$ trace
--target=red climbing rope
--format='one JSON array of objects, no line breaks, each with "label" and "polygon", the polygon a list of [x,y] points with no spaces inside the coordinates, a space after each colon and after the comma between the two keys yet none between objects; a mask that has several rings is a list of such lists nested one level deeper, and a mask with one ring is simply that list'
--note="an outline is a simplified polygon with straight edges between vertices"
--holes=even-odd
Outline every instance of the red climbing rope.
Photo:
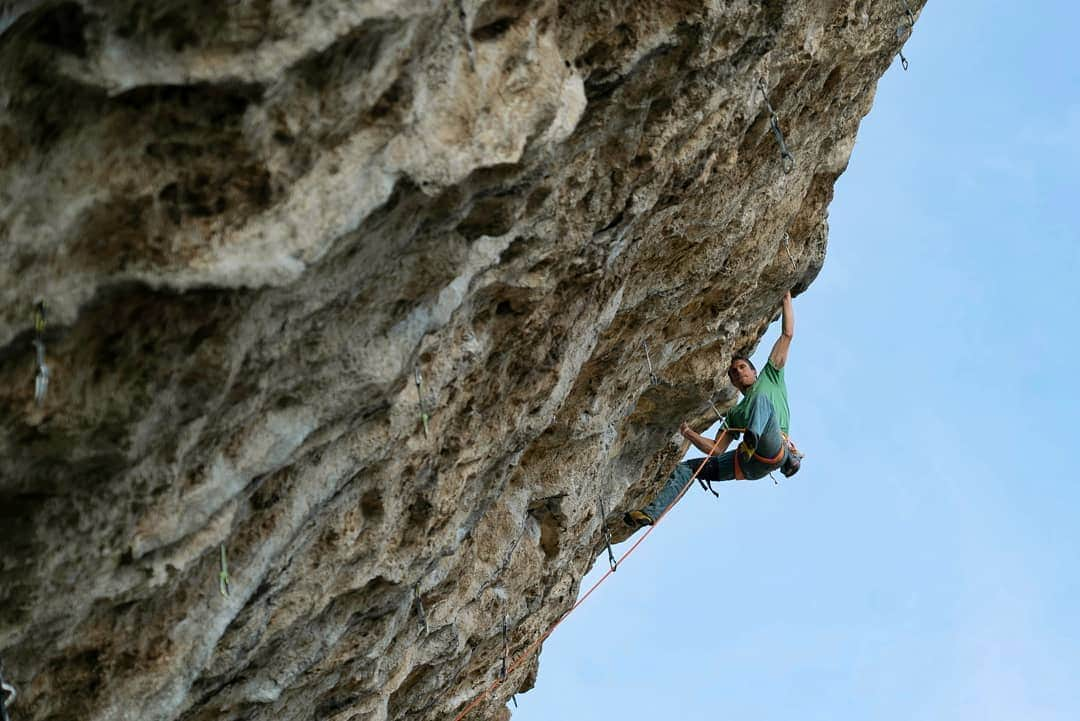
[{"label": "red climbing rope", "polygon": [[[550,628],[522,652],[508,668],[505,674],[493,682],[457,715],[453,721],[460,721],[513,673],[555,630],[559,625],[587,600],[592,593],[610,576],[614,574],[614,569],[609,569],[587,592],[578,599],[574,605],[561,616],[556,621]],[[719,435],[709,452],[682,490],[672,502],[647,530],[616,562],[615,567],[619,567],[652,532],[660,522],[674,507],[691,487],[708,460],[713,456],[719,444]]]}]

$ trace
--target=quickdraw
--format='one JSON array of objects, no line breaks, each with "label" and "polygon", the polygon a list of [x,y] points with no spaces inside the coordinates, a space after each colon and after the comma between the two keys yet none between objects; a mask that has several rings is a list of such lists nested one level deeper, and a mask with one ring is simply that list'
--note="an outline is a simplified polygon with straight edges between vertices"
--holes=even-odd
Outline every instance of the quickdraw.
[{"label": "quickdraw", "polygon": [[508,619],[505,613],[504,614],[502,629],[503,645],[503,649],[502,664],[499,678],[504,680],[507,676],[507,668],[509,652],[508,629]]},{"label": "quickdraw", "polygon": [[429,416],[425,408],[422,389],[422,380],[419,368],[418,366],[414,368],[414,377],[415,385],[417,390],[418,402],[420,413],[420,418],[422,422],[425,438],[429,437]]},{"label": "quickdraw", "polygon": [[8,707],[12,705],[17,697],[16,688],[4,680],[3,673],[3,665],[0,661],[0,721],[11,721],[8,712]]},{"label": "quickdraw", "polygon": [[606,521],[607,514],[602,498],[598,498],[600,510],[600,516],[602,521],[603,535],[607,550],[609,561],[609,565],[612,572],[617,571],[617,562],[615,558],[611,544],[611,534]]},{"label": "quickdraw", "polygon": [[783,238],[782,244],[786,251],[792,266],[793,270],[797,270],[797,265],[791,251],[791,239],[789,233],[785,232]]},{"label": "quickdraw", "polygon": [[419,589],[419,583],[414,588],[414,596],[417,607],[418,615],[418,619],[425,635],[429,634],[429,627],[427,622],[425,609],[422,600]]},{"label": "quickdraw", "polygon": [[898,25],[896,29],[896,35],[898,40],[901,44],[901,48],[898,49],[898,55],[900,59],[903,70],[908,71],[909,63],[902,51],[902,46],[913,32],[915,21],[914,16],[906,0],[900,0],[903,6],[906,15],[907,25]]},{"label": "quickdraw", "polygon": [[649,370],[650,380],[653,385],[659,385],[659,380],[654,371],[649,352],[647,342],[643,339],[642,344]]},{"label": "quickdraw", "polygon": [[784,136],[779,126],[779,117],[771,105],[766,92],[766,87],[763,80],[759,78],[758,86],[767,108],[770,116],[770,125],[775,138],[780,148],[782,164],[785,174],[789,173],[795,168],[795,159],[793,155],[789,150],[786,144]]},{"label": "quickdraw", "polygon": [[48,387],[50,376],[50,371],[45,360],[45,353],[44,334],[47,322],[45,305],[44,301],[39,301],[35,307],[35,337],[32,342],[36,350],[37,373],[35,377],[35,401],[39,406],[43,404]]},{"label": "quickdraw", "polygon": [[228,568],[225,544],[220,544],[220,568],[218,576],[219,582],[219,592],[225,598],[230,597],[230,580]]}]

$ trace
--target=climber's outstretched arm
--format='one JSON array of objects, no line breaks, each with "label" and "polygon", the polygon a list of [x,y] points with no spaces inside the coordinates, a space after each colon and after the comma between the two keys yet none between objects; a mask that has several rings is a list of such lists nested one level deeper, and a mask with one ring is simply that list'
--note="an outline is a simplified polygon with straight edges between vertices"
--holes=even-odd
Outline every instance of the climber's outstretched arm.
[{"label": "climber's outstretched arm", "polygon": [[782,329],[780,338],[776,341],[770,354],[769,360],[772,366],[777,369],[783,368],[786,362],[790,345],[794,332],[794,318],[791,294],[789,290],[785,295],[782,302]]},{"label": "climber's outstretched arm", "polygon": [[734,439],[734,434],[726,429],[717,437],[715,441],[704,436],[694,431],[689,425],[684,422],[680,426],[680,433],[688,440],[699,450],[703,453],[717,455],[724,452]]}]

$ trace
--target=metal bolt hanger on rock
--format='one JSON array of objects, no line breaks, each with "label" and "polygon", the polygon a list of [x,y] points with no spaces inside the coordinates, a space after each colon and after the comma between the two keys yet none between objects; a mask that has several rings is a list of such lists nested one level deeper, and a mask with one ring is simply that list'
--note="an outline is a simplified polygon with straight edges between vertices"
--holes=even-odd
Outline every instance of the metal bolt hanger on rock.
[{"label": "metal bolt hanger on rock", "polygon": [[773,108],[768,98],[765,85],[764,80],[759,78],[758,86],[767,108],[770,115],[770,125],[777,142],[780,148],[782,164],[785,174],[790,173],[795,168],[795,158],[788,148],[786,144],[784,136],[779,126],[779,119],[778,115]]}]

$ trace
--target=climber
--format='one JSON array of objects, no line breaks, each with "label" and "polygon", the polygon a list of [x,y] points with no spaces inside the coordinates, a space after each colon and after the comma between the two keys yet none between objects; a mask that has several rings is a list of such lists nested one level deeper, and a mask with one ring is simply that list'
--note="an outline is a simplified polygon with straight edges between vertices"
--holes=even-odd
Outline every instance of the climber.
[{"label": "climber", "polygon": [[[721,432],[714,441],[696,432],[685,422],[680,425],[680,433],[702,452],[713,455],[707,460],[698,477],[708,483],[727,480],[758,479],[779,468],[785,476],[795,475],[800,465],[800,455],[787,438],[790,416],[783,370],[794,331],[794,321],[791,292],[786,292],[782,302],[782,332],[772,349],[768,361],[760,375],[747,357],[738,356],[733,359],[728,370],[729,379],[743,395],[742,399],[725,417]],[[653,501],[643,509],[630,511],[623,516],[625,521],[632,529],[653,524],[675,500],[690,481],[701,462],[699,458],[681,462]],[[724,452],[732,441],[738,438],[741,432],[743,437],[736,450]]]}]

